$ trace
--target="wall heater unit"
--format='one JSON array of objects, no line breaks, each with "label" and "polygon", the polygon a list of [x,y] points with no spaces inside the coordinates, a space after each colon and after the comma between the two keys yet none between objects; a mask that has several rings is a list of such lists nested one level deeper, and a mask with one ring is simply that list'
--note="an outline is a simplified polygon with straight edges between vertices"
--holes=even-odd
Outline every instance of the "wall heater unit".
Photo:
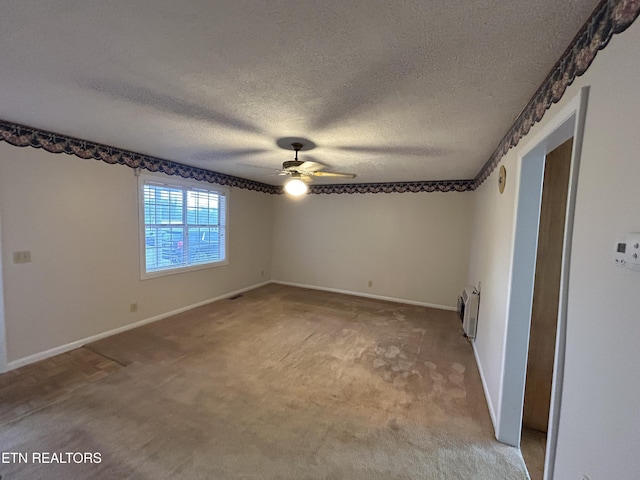
[{"label": "wall heater unit", "polygon": [[478,310],[479,308],[479,292],[472,286],[467,286],[463,291],[461,295],[458,299],[458,313],[462,322],[465,335],[470,339],[474,339],[476,335]]}]

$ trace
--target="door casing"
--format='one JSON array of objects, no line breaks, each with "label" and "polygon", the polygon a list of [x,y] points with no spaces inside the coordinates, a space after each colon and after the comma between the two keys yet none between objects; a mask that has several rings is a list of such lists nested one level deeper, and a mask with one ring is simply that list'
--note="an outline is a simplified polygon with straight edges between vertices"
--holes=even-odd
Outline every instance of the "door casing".
[{"label": "door casing", "polygon": [[573,136],[573,145],[565,221],[554,366],[553,380],[545,462],[545,480],[552,480],[557,440],[564,370],[568,293],[573,225],[578,177],[588,98],[589,87],[582,87],[579,93],[567,102],[564,107],[552,116],[536,135],[527,141],[518,158],[519,176],[516,180],[516,198],[514,242],[513,255],[511,263],[507,310],[507,325],[505,337],[505,350],[503,358],[496,436],[500,442],[519,447],[521,433],[527,360],[540,213],[540,203],[543,185],[545,155]]}]

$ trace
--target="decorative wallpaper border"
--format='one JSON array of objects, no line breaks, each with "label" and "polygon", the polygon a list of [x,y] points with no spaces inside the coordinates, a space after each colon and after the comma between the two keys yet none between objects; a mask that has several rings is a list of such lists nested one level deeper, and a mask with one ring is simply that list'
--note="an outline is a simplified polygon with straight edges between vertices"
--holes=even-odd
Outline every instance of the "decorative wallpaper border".
[{"label": "decorative wallpaper border", "polygon": [[472,191],[473,180],[448,180],[444,181],[431,181],[409,182],[383,183],[343,184],[310,185],[309,193],[314,194],[343,194],[366,193],[388,193],[449,192],[453,191],[457,192]]},{"label": "decorative wallpaper border", "polygon": [[[309,192],[314,194],[395,193],[418,192],[461,192],[475,190],[484,182],[498,165],[503,156],[523,138],[535,124],[539,122],[550,107],[561,99],[568,86],[572,84],[576,77],[583,75],[590,66],[598,52],[606,47],[614,34],[623,33],[640,15],[640,0],[603,0],[599,5],[505,135],[494,152],[473,180],[458,180],[328,185],[311,185]],[[86,159],[93,159],[112,164],[119,164],[211,183],[273,194],[283,194],[283,188],[186,165],[121,149],[0,120],[0,140],[19,147],[41,148],[52,153],[64,153]]]},{"label": "decorative wallpaper border", "polygon": [[483,183],[498,165],[502,157],[528,133],[532,126],[539,122],[550,107],[561,99],[568,86],[574,82],[575,78],[584,74],[595,58],[598,52],[606,47],[614,34],[622,33],[634,22],[640,13],[640,0],[604,0],[599,5],[565,52],[501,141],[498,147],[479,172],[473,182],[474,190]]},{"label": "decorative wallpaper border", "polygon": [[7,122],[0,120],[0,140],[19,147],[26,147],[41,148],[51,153],[63,153],[76,156],[83,159],[93,159],[112,164],[119,164],[134,168],[139,168],[151,171],[180,176],[184,178],[273,194],[277,193],[282,188],[266,184],[223,174],[200,168],[185,165],[113,147]]}]

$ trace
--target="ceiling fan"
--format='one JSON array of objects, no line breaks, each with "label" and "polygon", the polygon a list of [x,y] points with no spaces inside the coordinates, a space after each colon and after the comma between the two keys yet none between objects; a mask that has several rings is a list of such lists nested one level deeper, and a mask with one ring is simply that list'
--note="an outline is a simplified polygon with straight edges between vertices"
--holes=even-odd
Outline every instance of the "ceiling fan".
[{"label": "ceiling fan", "polygon": [[352,178],[356,178],[356,174],[337,172],[323,171],[324,165],[318,162],[310,161],[303,161],[298,159],[298,153],[305,145],[301,143],[295,142],[290,145],[295,151],[295,159],[283,162],[282,170],[280,170],[280,175],[290,175],[291,179],[284,186],[285,192],[294,196],[299,196],[304,194],[308,191],[308,187],[304,180],[310,181],[312,177]]}]

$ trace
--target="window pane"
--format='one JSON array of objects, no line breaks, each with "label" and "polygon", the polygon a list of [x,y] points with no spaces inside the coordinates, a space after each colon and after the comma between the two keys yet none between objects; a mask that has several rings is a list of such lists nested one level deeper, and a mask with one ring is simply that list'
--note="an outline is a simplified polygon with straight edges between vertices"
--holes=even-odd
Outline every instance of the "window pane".
[{"label": "window pane", "polygon": [[189,228],[189,263],[194,264],[200,264],[223,260],[221,254],[220,245],[219,228],[204,227],[198,228]]},{"label": "window pane", "polygon": [[162,245],[162,258],[169,261],[175,265],[185,263],[184,246],[185,246],[184,235],[184,228],[170,228],[161,230]]},{"label": "window pane", "polygon": [[145,224],[156,224],[155,207],[155,189],[148,185],[144,185],[144,208]]},{"label": "window pane", "polygon": [[162,228],[146,229],[146,231],[155,230],[155,246],[146,245],[146,271],[150,272],[186,266],[184,244],[184,228]]},{"label": "window pane", "polygon": [[145,219],[145,225],[162,224],[183,224],[183,193],[181,189],[155,185],[144,185]]},{"label": "window pane", "polygon": [[158,236],[157,233],[157,228],[145,228],[145,263],[147,271],[154,271],[163,265],[159,261],[159,251],[157,241]]},{"label": "window pane", "polygon": [[217,193],[197,190],[191,190],[187,192],[187,224],[203,225],[218,224],[218,210],[219,196]]}]

